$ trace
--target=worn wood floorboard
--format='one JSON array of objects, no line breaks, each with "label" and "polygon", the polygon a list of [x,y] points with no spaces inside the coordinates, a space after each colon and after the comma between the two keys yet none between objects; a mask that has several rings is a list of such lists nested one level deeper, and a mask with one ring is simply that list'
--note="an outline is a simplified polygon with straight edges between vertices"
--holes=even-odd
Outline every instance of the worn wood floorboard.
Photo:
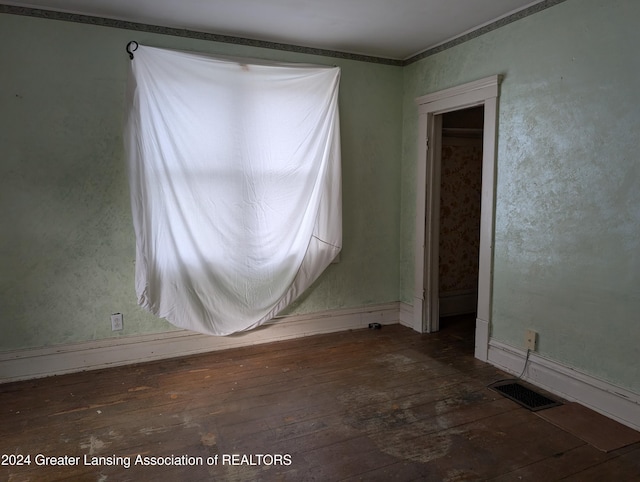
[{"label": "worn wood floorboard", "polygon": [[[473,358],[473,316],[444,319],[441,332],[424,336],[398,325],[317,336],[138,365],[0,385],[0,454],[30,456],[31,465],[0,465],[0,481],[233,481],[358,481],[576,480],[640,480],[640,443],[606,454],[485,387],[508,375]],[[136,464],[136,458],[171,456],[174,463],[186,455],[202,465],[159,465],[157,459],[149,465]],[[38,455],[78,458],[79,465],[43,465]],[[285,457],[275,462],[274,455]]]}]

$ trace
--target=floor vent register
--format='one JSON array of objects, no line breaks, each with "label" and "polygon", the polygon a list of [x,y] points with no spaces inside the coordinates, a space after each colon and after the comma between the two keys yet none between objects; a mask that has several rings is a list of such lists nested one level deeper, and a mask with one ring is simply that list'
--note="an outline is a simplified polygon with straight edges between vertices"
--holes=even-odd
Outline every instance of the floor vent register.
[{"label": "floor vent register", "polygon": [[561,405],[563,404],[547,397],[517,382],[511,381],[502,381],[491,384],[489,388],[516,402],[526,408],[532,411],[538,411]]}]

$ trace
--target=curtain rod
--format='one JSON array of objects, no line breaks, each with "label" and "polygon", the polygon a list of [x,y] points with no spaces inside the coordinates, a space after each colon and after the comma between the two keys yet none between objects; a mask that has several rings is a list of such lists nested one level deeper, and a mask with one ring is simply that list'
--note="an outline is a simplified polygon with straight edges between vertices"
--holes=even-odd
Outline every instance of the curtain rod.
[{"label": "curtain rod", "polygon": [[[137,41],[131,40],[133,41],[128,42],[126,46],[126,51],[128,54],[131,60],[133,61],[134,57],[133,51],[134,52],[138,49],[139,45]],[[339,66],[337,64],[333,64],[334,68]]]}]

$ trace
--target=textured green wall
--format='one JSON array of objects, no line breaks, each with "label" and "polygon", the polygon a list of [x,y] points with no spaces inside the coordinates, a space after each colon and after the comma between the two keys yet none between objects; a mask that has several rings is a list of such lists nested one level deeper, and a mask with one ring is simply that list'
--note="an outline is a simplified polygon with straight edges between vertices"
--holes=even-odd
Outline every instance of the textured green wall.
[{"label": "textured green wall", "polygon": [[569,0],[553,7],[403,68],[194,40],[94,26],[0,14],[0,351],[110,338],[109,313],[124,312],[126,331],[116,336],[167,331],[172,327],[136,307],[133,285],[134,244],[121,140],[127,60],[123,47],[130,39],[157,46],[278,60],[336,64],[342,68],[341,103],[344,204],[344,246],[341,263],[332,266],[289,312],[300,313],[400,300],[412,303],[417,115],[414,97],[498,73],[504,74],[499,113],[492,337],[521,347],[526,328],[540,332],[539,351],[544,356],[640,393],[639,351],[640,329],[640,158],[638,153],[640,62],[636,47],[640,44],[640,3],[634,0]]},{"label": "textured green wall", "polygon": [[[122,143],[126,77],[129,61],[124,48],[129,39],[156,46],[286,61],[339,65],[342,69],[340,104],[343,154],[344,247],[340,263],[333,265],[289,312],[302,313],[398,300],[399,156],[401,149],[402,69],[397,67],[225,44],[59,21],[0,14],[0,233],[0,351],[36,347],[171,330],[173,326],[142,311],[136,304],[133,283],[134,240]],[[108,315],[117,311],[125,314],[125,331],[112,334]]]},{"label": "textured green wall", "polygon": [[539,354],[640,393],[640,211],[640,115],[638,90],[640,86],[640,28],[640,2],[633,0],[570,0],[406,67],[404,72],[403,155],[401,178],[401,299],[412,303],[417,110],[413,102],[415,97],[495,74],[503,74],[499,112],[492,338],[522,347],[526,328],[539,332]]}]

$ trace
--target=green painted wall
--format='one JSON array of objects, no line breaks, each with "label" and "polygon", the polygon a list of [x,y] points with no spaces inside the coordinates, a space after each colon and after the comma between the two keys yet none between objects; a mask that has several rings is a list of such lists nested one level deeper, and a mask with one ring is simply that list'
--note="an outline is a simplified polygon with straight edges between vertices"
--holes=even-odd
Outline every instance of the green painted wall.
[{"label": "green painted wall", "polygon": [[492,337],[522,347],[525,329],[538,330],[541,355],[640,393],[639,350],[640,326],[640,176],[638,87],[640,83],[639,29],[640,3],[634,0],[570,0],[403,68],[55,21],[0,14],[0,351],[110,338],[109,313],[123,311],[126,330],[117,336],[172,330],[171,326],[136,307],[133,285],[134,244],[121,138],[128,60],[123,48],[130,39],[157,46],[278,60],[336,64],[342,68],[341,103],[344,205],[344,247],[341,259],[287,312],[300,313],[394,301],[412,302],[417,114],[415,97],[498,73],[503,75],[499,113]]},{"label": "green painted wall", "polygon": [[[129,39],[155,46],[277,60],[339,65],[342,69],[340,104],[343,155],[344,247],[340,263],[333,265],[288,313],[305,313],[335,308],[359,306],[398,300],[399,207],[399,154],[401,150],[402,68],[138,32],[59,21],[0,14],[0,259],[0,351],[36,347],[171,330],[172,326],[137,308],[134,291],[134,240],[122,143],[126,77],[129,61],[124,48]],[[112,334],[109,315],[117,311],[125,314],[125,331]]]},{"label": "green painted wall", "polygon": [[417,113],[413,98],[495,74],[503,74],[499,112],[492,338],[522,348],[526,329],[538,330],[540,355],[640,393],[640,113],[638,90],[640,86],[640,28],[640,2],[633,0],[570,0],[404,68],[403,148],[401,178],[401,300],[412,303]]}]

